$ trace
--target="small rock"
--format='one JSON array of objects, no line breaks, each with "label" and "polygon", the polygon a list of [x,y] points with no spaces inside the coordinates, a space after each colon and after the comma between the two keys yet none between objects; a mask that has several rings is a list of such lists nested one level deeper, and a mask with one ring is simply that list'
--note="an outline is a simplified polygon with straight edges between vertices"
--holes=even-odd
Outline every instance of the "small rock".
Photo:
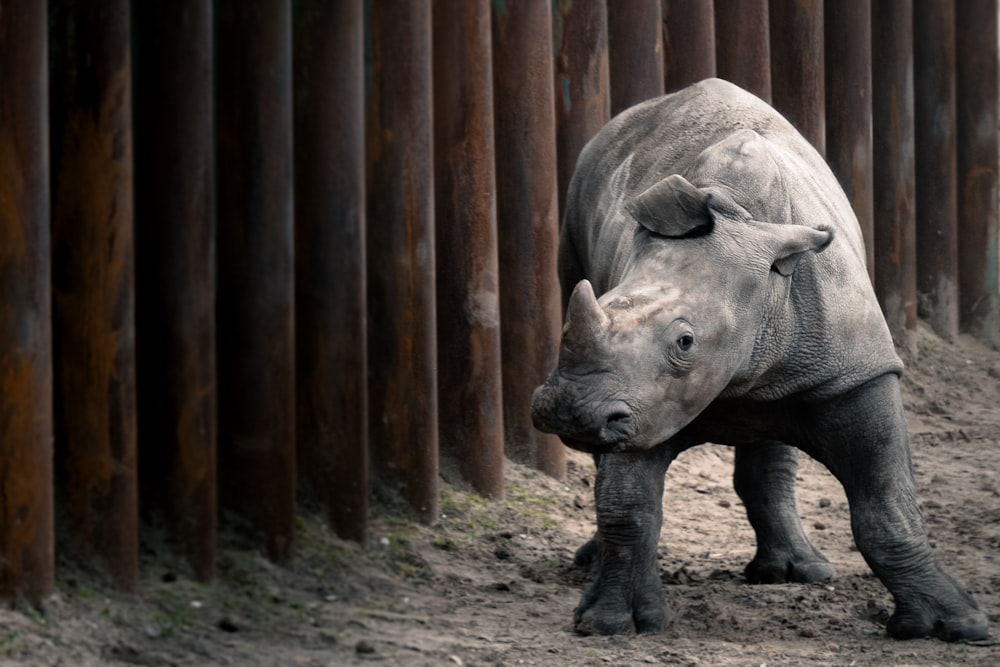
[{"label": "small rock", "polygon": [[360,655],[370,655],[376,653],[376,649],[374,645],[366,640],[361,640],[356,644],[355,649],[356,653]]},{"label": "small rock", "polygon": [[718,506],[722,507],[723,508],[731,508],[731,502],[725,499],[720,499],[718,502]]},{"label": "small rock", "polygon": [[816,637],[817,632],[815,628],[811,626],[803,626],[799,631],[799,636],[805,638],[812,638]]},{"label": "small rock", "polygon": [[823,522],[819,521],[815,521],[813,525],[813,527],[817,530],[824,530],[828,527]]},{"label": "small rock", "polygon": [[225,632],[233,633],[238,631],[238,628],[234,622],[227,617],[224,617],[218,621],[217,626],[219,629]]},{"label": "small rock", "polygon": [[501,560],[510,560],[513,556],[512,552],[504,545],[500,545],[495,548],[494,553],[495,557]]},{"label": "small rock", "polygon": [[818,503],[820,508],[827,508],[831,506],[833,502],[828,498],[824,497],[819,499]]}]

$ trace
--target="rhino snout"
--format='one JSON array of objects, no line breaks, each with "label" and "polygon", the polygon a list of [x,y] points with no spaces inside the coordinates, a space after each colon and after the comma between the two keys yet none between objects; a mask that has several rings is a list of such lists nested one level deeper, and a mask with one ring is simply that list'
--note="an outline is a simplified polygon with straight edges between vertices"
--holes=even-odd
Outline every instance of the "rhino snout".
[{"label": "rhino snout", "polygon": [[609,449],[628,441],[635,435],[636,419],[631,409],[625,402],[616,400],[595,402],[570,400],[557,386],[546,384],[536,389],[533,395],[531,407],[534,426],[541,431],[559,435],[568,446],[582,451],[593,452]]}]

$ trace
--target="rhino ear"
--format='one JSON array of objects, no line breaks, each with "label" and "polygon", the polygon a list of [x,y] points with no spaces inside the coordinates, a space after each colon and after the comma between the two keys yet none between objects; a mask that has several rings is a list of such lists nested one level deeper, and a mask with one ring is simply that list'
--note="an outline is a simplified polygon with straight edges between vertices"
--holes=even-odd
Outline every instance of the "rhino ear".
[{"label": "rhino ear", "polygon": [[822,252],[831,242],[834,235],[832,229],[822,227],[815,229],[801,225],[789,224],[774,224],[769,226],[777,228],[773,233],[773,247],[774,256],[772,268],[784,277],[792,274],[800,260],[806,252]]},{"label": "rhino ear", "polygon": [[666,237],[685,237],[703,234],[710,231],[713,220],[708,208],[709,196],[707,192],[698,189],[683,177],[675,174],[655,184],[627,204],[627,210],[637,222],[650,231]]}]

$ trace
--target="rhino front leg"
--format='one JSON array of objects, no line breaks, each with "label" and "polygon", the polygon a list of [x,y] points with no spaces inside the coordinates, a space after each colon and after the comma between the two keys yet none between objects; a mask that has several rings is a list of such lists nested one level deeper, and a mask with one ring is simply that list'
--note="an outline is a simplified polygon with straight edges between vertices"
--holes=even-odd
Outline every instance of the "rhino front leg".
[{"label": "rhino front leg", "polygon": [[896,608],[887,625],[888,634],[901,639],[934,636],[949,641],[986,638],[989,634],[987,619],[969,593],[939,567],[931,552],[917,502],[909,445],[898,379],[895,375],[886,375],[872,381],[810,415],[816,457],[828,467],[844,486],[850,506],[853,534],[858,547],[868,564],[893,595]]},{"label": "rhino front leg", "polygon": [[759,445],[736,447],[735,456],[734,488],[746,507],[748,519],[756,533],[757,553],[745,569],[746,580],[754,584],[784,583],[788,582],[809,583],[831,579],[836,575],[834,569],[824,555],[813,545],[804,532],[796,505],[795,484],[798,465],[798,449],[773,442]]},{"label": "rhino front leg", "polygon": [[659,534],[662,521],[662,500],[665,473],[671,459],[661,448],[638,454],[606,454],[601,457],[595,485],[598,533],[596,537],[597,551],[593,569],[594,579],[574,613],[575,630],[582,634],[618,634],[634,630],[639,633],[660,631],[664,625],[665,607],[656,556]]}]

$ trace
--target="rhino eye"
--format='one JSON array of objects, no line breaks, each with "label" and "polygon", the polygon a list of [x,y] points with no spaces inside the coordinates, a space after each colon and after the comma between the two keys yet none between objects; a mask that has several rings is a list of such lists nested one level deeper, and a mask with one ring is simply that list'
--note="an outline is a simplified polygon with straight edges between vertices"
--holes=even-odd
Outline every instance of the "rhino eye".
[{"label": "rhino eye", "polygon": [[686,352],[691,348],[694,342],[694,338],[692,334],[688,333],[685,333],[678,338],[676,342],[678,347],[681,351]]}]

